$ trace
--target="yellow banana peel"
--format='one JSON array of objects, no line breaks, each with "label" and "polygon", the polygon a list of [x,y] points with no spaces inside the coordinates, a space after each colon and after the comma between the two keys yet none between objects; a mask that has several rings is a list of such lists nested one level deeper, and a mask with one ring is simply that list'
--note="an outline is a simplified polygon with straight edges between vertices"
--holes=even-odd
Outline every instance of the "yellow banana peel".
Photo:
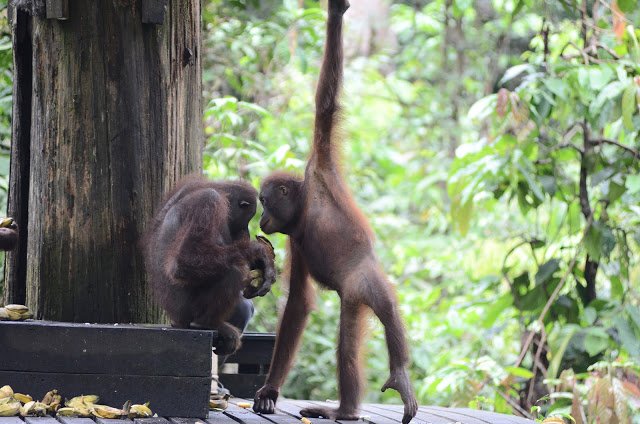
[{"label": "yellow banana peel", "polygon": [[0,417],[5,417],[16,416],[20,412],[21,406],[20,402],[14,400],[14,401],[10,402],[0,405]]},{"label": "yellow banana peel", "polygon": [[14,393],[13,397],[17,400],[24,404],[25,404],[34,400],[33,399],[30,395],[28,395],[20,393]]}]

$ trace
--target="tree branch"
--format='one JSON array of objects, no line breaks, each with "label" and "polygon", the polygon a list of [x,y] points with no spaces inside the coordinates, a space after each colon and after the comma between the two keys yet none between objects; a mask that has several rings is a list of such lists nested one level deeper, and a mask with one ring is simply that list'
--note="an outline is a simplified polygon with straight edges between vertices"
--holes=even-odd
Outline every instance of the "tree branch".
[{"label": "tree branch", "polygon": [[608,139],[600,138],[602,139],[592,139],[591,142],[594,145],[599,145],[606,144],[616,146],[624,150],[632,155],[637,158],[640,158],[640,152],[630,147],[624,145],[616,141]]}]

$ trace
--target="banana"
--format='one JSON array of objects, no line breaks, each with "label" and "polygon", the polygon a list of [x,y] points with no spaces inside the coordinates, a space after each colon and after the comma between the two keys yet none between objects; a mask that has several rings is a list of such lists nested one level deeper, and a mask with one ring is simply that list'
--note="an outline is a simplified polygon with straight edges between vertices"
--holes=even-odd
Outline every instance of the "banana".
[{"label": "banana", "polygon": [[92,408],[93,415],[99,418],[113,419],[118,418],[124,415],[124,411],[120,409],[112,407],[105,405],[93,405],[93,410]]},{"label": "banana", "polygon": [[59,409],[58,410],[56,414],[59,416],[74,416],[79,415],[76,413],[76,409],[72,407],[63,407]]},{"label": "banana", "polygon": [[312,424],[312,423],[308,418],[304,417],[302,417],[301,420],[302,423],[305,424]]},{"label": "banana", "polygon": [[95,395],[82,395],[73,398],[65,402],[65,406],[73,408],[86,409],[86,407],[99,401],[99,397]]},{"label": "banana", "polygon": [[0,308],[0,321],[5,320],[9,320],[9,314],[7,310],[5,308],[1,307]]},{"label": "banana", "polygon": [[8,403],[0,405],[0,417],[6,417],[15,416],[20,412],[21,406],[20,402],[16,401],[13,401]]},{"label": "banana", "polygon": [[[14,392],[10,385],[6,385],[2,387],[0,387],[0,399],[3,398],[8,398],[14,395]],[[0,310],[2,309],[4,308],[0,308]]]},{"label": "banana", "polygon": [[142,405],[138,404],[131,405],[129,414],[139,418],[145,418],[152,417],[153,413],[149,407],[149,403],[148,402]]},{"label": "banana", "polygon": [[14,223],[14,219],[10,217],[5,217],[0,220],[0,228],[5,228],[9,227]]},{"label": "banana", "polygon": [[34,400],[33,399],[30,395],[27,395],[19,393],[14,393],[13,397],[17,400],[24,404],[25,404]]},{"label": "banana", "polygon": [[19,413],[20,412],[21,417],[26,417],[26,416],[31,414],[35,407],[36,402],[34,401],[30,401],[21,406]]},{"label": "banana", "polygon": [[62,402],[62,398],[55,389],[46,393],[41,402],[46,405],[49,411],[54,412],[59,409]]},{"label": "banana", "polygon": [[228,405],[228,401],[225,399],[210,399],[209,406],[210,409],[224,410],[227,409]]},{"label": "banana", "polygon": [[0,308],[0,320],[10,320],[17,321],[31,318],[33,315],[26,306],[20,305],[10,304]]},{"label": "banana", "polygon": [[239,402],[238,401],[237,406],[241,408],[248,409],[252,406],[251,403],[247,402]]},{"label": "banana", "polygon": [[28,307],[24,305],[14,304],[11,304],[3,306],[8,310],[20,313],[28,312]]}]

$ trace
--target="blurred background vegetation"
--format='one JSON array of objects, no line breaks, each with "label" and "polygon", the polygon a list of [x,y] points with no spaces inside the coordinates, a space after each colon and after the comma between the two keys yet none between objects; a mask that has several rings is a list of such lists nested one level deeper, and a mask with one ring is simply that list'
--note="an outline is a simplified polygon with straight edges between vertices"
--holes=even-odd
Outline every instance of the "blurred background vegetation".
[{"label": "blurred background vegetation", "polygon": [[[640,138],[640,7],[635,0],[354,0],[346,18],[345,114],[343,152],[349,185],[376,232],[378,253],[398,292],[412,350],[411,373],[420,403],[471,407],[533,415],[570,414],[579,423],[640,423]],[[303,172],[312,132],[314,91],[324,39],[324,2],[309,0],[203,0],[204,91],[206,144],[204,170],[211,178],[248,178],[257,188],[261,178],[276,168]],[[339,311],[337,294],[321,291],[296,364],[283,391],[285,397],[322,399],[336,398],[335,349]],[[0,24],[0,186],[6,187],[10,141],[11,45],[4,11]],[[366,355],[369,385],[366,401],[400,402],[397,394],[378,392],[389,371],[381,326],[373,320]],[[267,297],[258,300],[252,330],[275,331],[286,285],[282,282]],[[285,262],[285,236],[274,235],[280,268]]]}]

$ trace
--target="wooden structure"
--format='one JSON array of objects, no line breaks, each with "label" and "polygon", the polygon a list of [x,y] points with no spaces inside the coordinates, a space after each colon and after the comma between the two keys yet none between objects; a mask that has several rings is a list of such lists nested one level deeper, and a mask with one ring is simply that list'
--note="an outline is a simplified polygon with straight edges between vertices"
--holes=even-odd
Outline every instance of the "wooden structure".
[{"label": "wooden structure", "polygon": [[[221,368],[218,374],[220,382],[234,395],[240,397],[252,397],[259,388],[263,385],[268,373],[275,343],[275,334],[271,333],[244,333],[242,340],[242,347],[234,354],[225,359],[225,363]],[[226,371],[229,367],[234,371]]]},{"label": "wooden structure", "polygon": [[162,196],[181,176],[201,169],[203,143],[201,93],[200,1],[134,0],[108,1],[65,0],[28,0],[9,3],[14,57],[14,100],[8,213],[18,221],[20,236],[17,248],[7,255],[5,303],[27,304],[37,318],[73,322],[158,322],[161,316],[148,291],[139,244],[140,236]]},{"label": "wooden structure", "polygon": [[212,345],[215,333],[207,330],[181,330],[159,326],[75,324],[27,321],[23,322],[0,322],[0,386],[8,384],[17,392],[30,394],[35,398],[41,398],[48,390],[56,389],[64,396],[70,397],[85,394],[99,394],[102,403],[120,407],[128,400],[137,403],[151,402],[154,412],[163,415],[206,418],[208,412],[211,378]]},{"label": "wooden structure", "polygon": [[[97,419],[96,424],[195,424],[200,423],[209,424],[300,424],[299,408],[323,402],[297,401],[283,399],[279,400],[277,413],[272,415],[262,415],[256,414],[251,410],[238,407],[235,403],[237,399],[233,399],[227,411],[210,412],[206,420],[178,418],[160,418],[138,419],[133,423],[129,420],[111,420]],[[420,407],[418,414],[411,422],[415,424],[534,424],[534,421],[518,417],[482,411],[460,408]],[[358,421],[340,421],[337,423],[400,424],[402,417],[402,405],[385,405],[365,404],[362,410],[362,418]],[[59,422],[53,418],[25,418],[26,424],[95,424],[91,419],[83,418],[61,418]],[[13,417],[11,418],[0,418],[0,424],[25,424],[21,418]],[[311,419],[312,424],[335,424],[335,421],[324,419]]]}]

